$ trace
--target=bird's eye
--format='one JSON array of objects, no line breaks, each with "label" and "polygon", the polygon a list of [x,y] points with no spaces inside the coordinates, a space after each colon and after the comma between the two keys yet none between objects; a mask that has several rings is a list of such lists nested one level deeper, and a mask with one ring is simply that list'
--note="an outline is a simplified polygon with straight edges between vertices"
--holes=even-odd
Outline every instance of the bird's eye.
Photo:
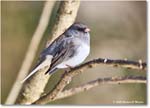
[{"label": "bird's eye", "polygon": [[84,32],[84,30],[87,28],[79,28],[76,30]]},{"label": "bird's eye", "polygon": [[90,29],[85,27],[86,28],[78,28],[78,32],[79,31],[86,33],[90,31]]}]

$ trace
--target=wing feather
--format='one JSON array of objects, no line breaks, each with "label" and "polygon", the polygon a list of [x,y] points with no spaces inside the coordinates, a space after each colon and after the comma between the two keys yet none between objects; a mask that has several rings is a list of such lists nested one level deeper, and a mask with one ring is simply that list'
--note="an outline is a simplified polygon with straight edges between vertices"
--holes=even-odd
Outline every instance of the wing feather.
[{"label": "wing feather", "polygon": [[60,48],[55,56],[53,57],[51,65],[47,72],[45,74],[49,72],[51,72],[49,71],[55,69],[57,65],[67,60],[75,54],[75,47],[76,47],[73,41],[71,40],[73,39],[69,39],[67,40],[63,40],[65,41],[61,43],[59,47]]}]

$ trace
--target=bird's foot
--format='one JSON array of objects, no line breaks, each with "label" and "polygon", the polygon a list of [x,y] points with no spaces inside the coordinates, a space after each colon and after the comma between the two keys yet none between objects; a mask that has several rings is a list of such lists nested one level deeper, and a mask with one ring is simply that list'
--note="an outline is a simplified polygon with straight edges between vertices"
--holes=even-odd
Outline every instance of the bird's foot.
[{"label": "bird's foot", "polygon": [[73,68],[73,67],[67,64],[65,65],[69,68]]}]

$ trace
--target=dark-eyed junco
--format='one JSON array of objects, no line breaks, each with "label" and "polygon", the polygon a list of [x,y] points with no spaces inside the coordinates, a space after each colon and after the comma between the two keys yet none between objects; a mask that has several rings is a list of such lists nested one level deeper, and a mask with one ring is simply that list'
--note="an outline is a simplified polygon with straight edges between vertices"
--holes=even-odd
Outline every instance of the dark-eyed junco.
[{"label": "dark-eyed junco", "polygon": [[75,23],[69,27],[66,31],[52,42],[48,47],[43,50],[40,56],[40,61],[34,69],[22,82],[26,81],[29,77],[35,73],[40,69],[45,68],[43,67],[49,66],[49,68],[45,73],[45,74],[49,73],[50,74],[54,73],[57,69],[73,67],[78,65],[84,61],[89,54],[90,50],[90,36],[89,32],[90,30],[86,25],[79,23]]}]

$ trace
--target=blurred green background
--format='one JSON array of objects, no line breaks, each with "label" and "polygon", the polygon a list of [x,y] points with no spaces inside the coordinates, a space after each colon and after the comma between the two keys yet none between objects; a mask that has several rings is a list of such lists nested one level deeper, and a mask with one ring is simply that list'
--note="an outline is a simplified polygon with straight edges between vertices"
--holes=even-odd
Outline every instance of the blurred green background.
[{"label": "blurred green background", "polygon": [[[120,59],[128,58],[127,59],[138,61],[137,60],[141,59],[146,62],[147,58],[147,38],[146,34],[147,32],[146,28],[147,20],[146,21],[147,15],[147,3],[143,1],[143,2],[104,2],[96,2],[82,1],[79,10],[76,21],[78,22],[82,22],[88,25],[91,30],[91,52],[89,56],[86,61],[99,57],[103,58]],[[1,51],[2,56],[1,77],[1,95],[2,105],[4,103],[19,70],[26,53],[29,44],[37,25],[44,5],[44,1],[26,1],[22,2],[14,1],[2,1],[1,4],[2,20],[1,24],[2,32],[2,47]],[[141,104],[146,104],[147,102],[146,84],[121,84],[119,85],[101,85],[88,91],[83,93],[83,92],[73,96],[50,103],[51,104],[100,104],[112,104],[116,101],[139,101],[143,103]],[[75,77],[72,82],[67,88],[75,86],[97,78],[131,75],[138,75],[147,76],[140,71],[117,68],[105,66],[101,65],[91,69],[85,70],[88,71],[84,73]],[[59,3],[57,2],[52,14],[50,23],[45,33],[34,61],[33,66],[35,65],[39,55],[45,44],[47,39],[50,37],[49,35],[51,28],[52,23],[56,15],[57,8]],[[45,92],[49,91],[56,84],[60,77],[63,72],[62,70],[54,74],[51,78],[45,90]]]}]

